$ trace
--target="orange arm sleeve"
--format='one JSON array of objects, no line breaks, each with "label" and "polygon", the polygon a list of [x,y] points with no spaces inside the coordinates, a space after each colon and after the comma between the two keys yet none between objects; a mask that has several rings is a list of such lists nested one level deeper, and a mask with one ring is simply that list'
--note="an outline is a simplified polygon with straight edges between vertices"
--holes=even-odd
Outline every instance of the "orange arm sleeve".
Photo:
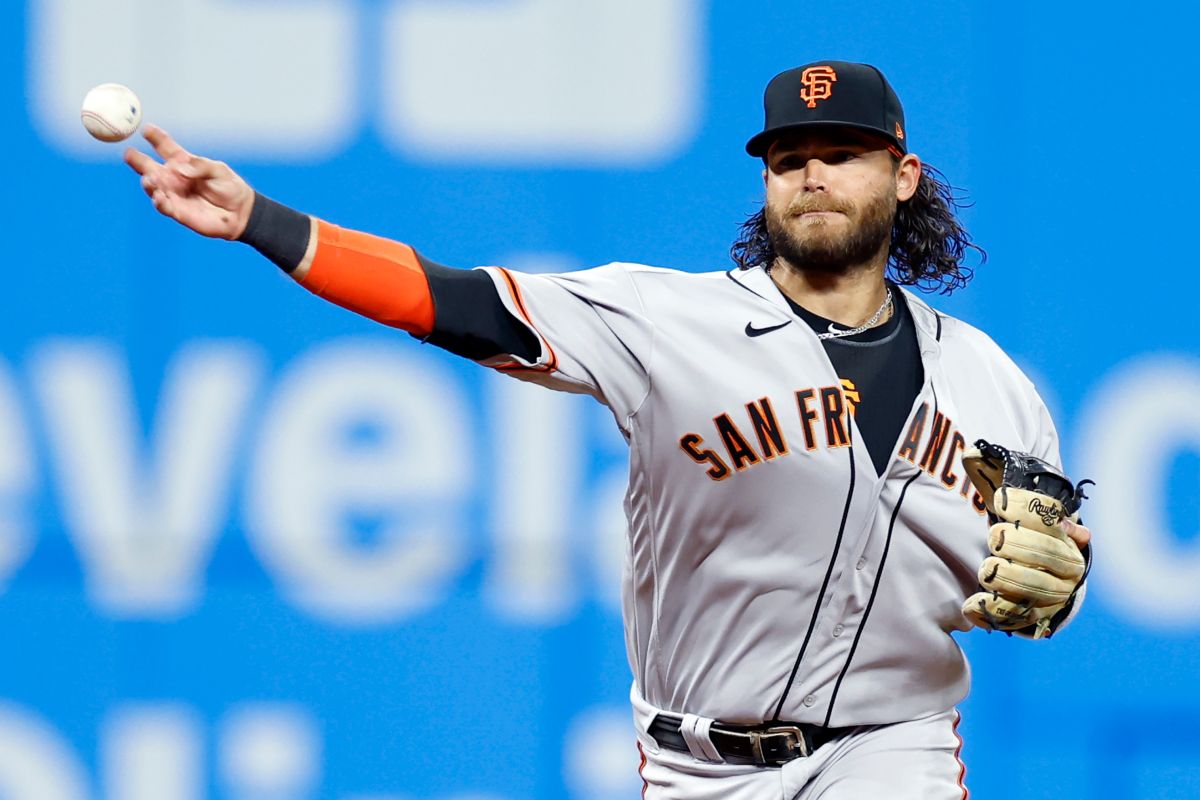
[{"label": "orange arm sleeve", "polygon": [[386,325],[404,330],[416,336],[428,336],[434,329],[434,305],[427,277],[419,259],[412,248],[402,243],[347,229],[318,220],[318,241],[311,265],[300,284],[319,297]]}]

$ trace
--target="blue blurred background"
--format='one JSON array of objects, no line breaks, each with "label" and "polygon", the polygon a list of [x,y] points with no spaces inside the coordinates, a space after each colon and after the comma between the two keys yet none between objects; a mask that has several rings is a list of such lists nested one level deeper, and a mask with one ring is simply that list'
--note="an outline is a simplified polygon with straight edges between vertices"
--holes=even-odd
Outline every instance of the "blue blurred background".
[{"label": "blue blurred background", "polygon": [[302,800],[612,800],[639,796],[619,607],[625,449],[601,407],[499,377],[314,299],[245,247],[200,239],[156,215],[113,146],[90,141],[77,118],[87,88],[112,80],[138,90],[147,115],[192,149],[230,162],[264,193],[338,223],[405,240],[442,263],[561,271],[620,259],[693,270],[724,269],[735,226],[761,202],[760,166],[740,149],[761,123],[760,91],[774,72],[820,58],[870,61],[885,70],[906,105],[911,147],[971,194],[968,224],[991,257],[968,289],[934,304],[988,330],[1033,376],[1056,414],[1069,472],[1099,482],[1084,516],[1096,532],[1097,564],[1085,612],[1064,635],[1040,644],[975,633],[960,638],[972,659],[976,687],[962,708],[968,785],[976,798],[1200,798],[1200,381],[1192,236],[1197,181],[1194,24],[1175,4],[1034,4],[633,0],[15,0],[0,9],[0,95],[6,173],[0,208],[9,231],[0,344],[0,790],[2,800]]}]

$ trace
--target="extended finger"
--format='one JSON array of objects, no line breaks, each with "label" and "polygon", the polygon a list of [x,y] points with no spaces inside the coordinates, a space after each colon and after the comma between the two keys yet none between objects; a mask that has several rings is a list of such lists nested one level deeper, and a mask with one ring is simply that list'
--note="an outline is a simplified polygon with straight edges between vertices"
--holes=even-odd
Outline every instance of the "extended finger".
[{"label": "extended finger", "polygon": [[124,152],[123,159],[134,171],[141,175],[145,175],[160,164],[153,157],[132,147],[127,147]]},{"label": "extended finger", "polygon": [[144,138],[152,145],[159,156],[165,160],[187,152],[165,130],[154,125],[146,125],[144,132]]}]

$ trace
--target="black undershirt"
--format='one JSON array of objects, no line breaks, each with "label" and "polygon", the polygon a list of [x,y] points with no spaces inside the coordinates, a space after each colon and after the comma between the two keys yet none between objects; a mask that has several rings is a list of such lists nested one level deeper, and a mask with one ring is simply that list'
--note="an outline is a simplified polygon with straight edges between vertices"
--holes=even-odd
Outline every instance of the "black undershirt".
[{"label": "black undershirt", "polygon": [[[901,292],[891,283],[894,313],[885,323],[857,335],[823,340],[824,348],[850,399],[858,429],[878,474],[886,470],[902,429],[923,384],[923,368],[913,319]],[[846,328],[807,310],[788,298],[793,311],[819,333],[828,332],[831,323],[838,329]]]}]

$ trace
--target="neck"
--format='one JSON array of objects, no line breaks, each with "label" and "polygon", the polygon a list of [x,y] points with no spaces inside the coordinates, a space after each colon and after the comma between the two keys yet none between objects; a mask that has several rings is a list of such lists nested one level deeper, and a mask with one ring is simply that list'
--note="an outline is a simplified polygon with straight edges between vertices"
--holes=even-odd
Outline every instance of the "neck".
[{"label": "neck", "polygon": [[798,268],[778,257],[770,274],[783,293],[799,305],[813,313],[849,328],[859,326],[875,313],[886,298],[883,264],[853,268],[840,273],[806,271]]}]

